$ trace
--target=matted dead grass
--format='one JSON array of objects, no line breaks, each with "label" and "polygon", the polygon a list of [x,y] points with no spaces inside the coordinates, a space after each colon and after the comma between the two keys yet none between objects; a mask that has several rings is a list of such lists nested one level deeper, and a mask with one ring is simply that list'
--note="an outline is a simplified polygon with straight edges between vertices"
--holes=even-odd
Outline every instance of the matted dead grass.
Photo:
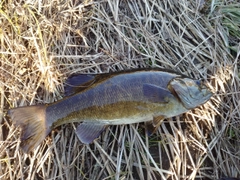
[{"label": "matted dead grass", "polygon": [[[0,77],[1,106],[0,115],[1,124],[0,137],[0,178],[12,180],[19,179],[147,179],[217,179],[224,176],[240,177],[240,122],[240,115],[239,52],[238,39],[230,38],[229,32],[222,22],[223,18],[220,8],[231,3],[227,1],[196,1],[152,0],[112,1],[108,0],[98,1],[61,1],[57,0],[21,1],[12,1],[2,0],[0,4]],[[50,103],[62,98],[64,82],[69,75],[77,73],[98,73],[150,66],[157,66],[178,71],[197,79],[204,79],[208,85],[215,94],[208,103],[181,116],[166,120],[162,124],[155,135],[148,137],[144,131],[143,124],[135,124],[124,126],[113,126],[109,128],[92,145],[82,145],[78,140],[74,132],[75,124],[68,124],[54,130],[36,150],[29,154],[23,154],[20,148],[19,129],[14,128],[11,121],[6,115],[7,108],[35,104]],[[233,48],[235,53],[234,57],[230,53]]]}]

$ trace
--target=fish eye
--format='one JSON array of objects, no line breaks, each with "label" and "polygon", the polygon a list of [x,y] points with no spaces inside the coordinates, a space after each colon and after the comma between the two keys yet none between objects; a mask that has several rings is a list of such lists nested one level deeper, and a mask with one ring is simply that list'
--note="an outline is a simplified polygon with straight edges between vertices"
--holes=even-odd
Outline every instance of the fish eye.
[{"label": "fish eye", "polygon": [[198,86],[201,86],[202,85],[202,81],[198,80],[195,81]]}]

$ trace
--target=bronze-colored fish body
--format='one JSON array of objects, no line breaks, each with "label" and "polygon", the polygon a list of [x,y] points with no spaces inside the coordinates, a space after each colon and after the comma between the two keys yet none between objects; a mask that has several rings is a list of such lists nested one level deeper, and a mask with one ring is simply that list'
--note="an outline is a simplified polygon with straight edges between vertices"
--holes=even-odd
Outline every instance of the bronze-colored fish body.
[{"label": "bronze-colored fish body", "polygon": [[159,126],[161,121],[165,118],[176,116],[196,107],[204,103],[210,98],[212,94],[205,85],[201,84],[200,81],[192,79],[183,75],[158,69],[149,69],[147,70],[136,70],[129,72],[121,72],[109,74],[89,75],[79,75],[68,79],[66,90],[68,96],[61,100],[51,104],[36,106],[22,107],[9,110],[9,114],[16,125],[22,127],[22,146],[24,151],[28,152],[40,143],[52,129],[62,124],[73,122],[82,122],[77,128],[76,133],[79,139],[86,144],[91,142],[100,135],[107,125],[111,125],[128,124],[147,121],[152,121],[153,127],[152,132]]},{"label": "bronze-colored fish body", "polygon": [[[179,111],[184,112],[188,110],[182,106],[178,106],[182,103],[168,91],[168,83],[174,78],[182,76],[166,72],[156,71],[138,71],[136,72],[119,74],[102,81],[94,83],[86,88],[82,91],[48,106],[46,112],[47,117],[49,117],[48,122],[53,122],[53,126],[58,126],[59,124],[63,124],[69,121],[69,119],[76,119],[76,121],[92,121],[103,122],[109,124],[127,124],[140,122],[132,118],[135,117],[141,118],[143,115],[151,117],[160,115],[168,117],[178,115]],[[129,119],[129,121],[124,121],[124,119]],[[172,107],[178,105],[176,108]],[[150,119],[145,120],[149,121]]]}]

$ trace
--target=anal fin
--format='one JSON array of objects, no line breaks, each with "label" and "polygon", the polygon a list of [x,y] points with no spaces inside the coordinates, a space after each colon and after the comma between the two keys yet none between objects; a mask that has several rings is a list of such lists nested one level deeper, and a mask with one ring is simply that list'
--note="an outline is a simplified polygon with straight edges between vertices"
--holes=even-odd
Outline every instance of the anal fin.
[{"label": "anal fin", "polygon": [[106,125],[98,123],[86,122],[84,122],[79,125],[78,126],[76,130],[76,133],[80,141],[85,144],[89,144],[90,143],[95,139],[100,136],[101,133],[105,130],[106,126]]}]

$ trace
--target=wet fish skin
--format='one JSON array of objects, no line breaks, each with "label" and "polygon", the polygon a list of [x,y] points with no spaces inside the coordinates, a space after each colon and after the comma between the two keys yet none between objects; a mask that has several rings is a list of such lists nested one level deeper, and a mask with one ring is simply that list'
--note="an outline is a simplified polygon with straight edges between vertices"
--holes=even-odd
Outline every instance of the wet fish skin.
[{"label": "wet fish skin", "polygon": [[[155,91],[151,97],[152,90],[147,87],[144,93],[144,86],[151,85],[155,85],[156,92],[160,90],[156,87],[160,87],[163,89],[168,89],[168,83],[172,79],[176,77],[182,77],[179,75],[166,72],[156,71],[138,71],[136,72],[119,74],[108,79],[104,81],[96,82],[92,85],[76,94],[58,102],[48,106],[46,112],[51,119],[49,118],[48,122],[54,122],[54,126],[59,126],[59,124],[63,124],[70,118],[68,117],[70,114],[72,119],[75,114],[78,122],[80,119],[84,120],[88,119],[89,120],[99,119],[104,120],[112,119],[113,121],[113,116],[117,116],[114,118],[122,118],[122,116],[129,116],[136,113],[133,108],[131,112],[129,109],[130,107],[139,106],[144,102],[149,104],[158,102],[161,104],[166,104],[162,98],[166,98],[166,95],[162,97],[157,97]],[[150,108],[145,105],[145,109]],[[71,104],[71,108],[69,108],[69,104]],[[114,108],[110,111],[109,108]],[[168,94],[172,96],[169,91]],[[117,112],[121,110],[121,113]],[[134,106],[131,105],[133,102]],[[58,121],[54,120],[58,119]]]},{"label": "wet fish skin", "polygon": [[[80,84],[75,81],[72,85],[80,86],[76,88],[69,86],[65,89],[69,96],[61,100],[54,103],[43,105],[22,107],[10,109],[8,113],[15,125],[22,127],[21,142],[22,150],[27,153],[40,144],[52,129],[62,124],[73,122],[82,122],[77,128],[76,133],[79,139],[84,143],[89,143],[100,135],[107,125],[129,124],[139,122],[150,121],[155,126],[154,129],[158,128],[162,119],[179,115],[206,102],[212,95],[209,89],[203,84],[186,76],[180,74],[159,69],[149,69],[145,70],[134,70],[130,72],[120,72],[109,74],[91,75],[79,75],[83,80]],[[71,82],[71,79],[66,81]]]}]

